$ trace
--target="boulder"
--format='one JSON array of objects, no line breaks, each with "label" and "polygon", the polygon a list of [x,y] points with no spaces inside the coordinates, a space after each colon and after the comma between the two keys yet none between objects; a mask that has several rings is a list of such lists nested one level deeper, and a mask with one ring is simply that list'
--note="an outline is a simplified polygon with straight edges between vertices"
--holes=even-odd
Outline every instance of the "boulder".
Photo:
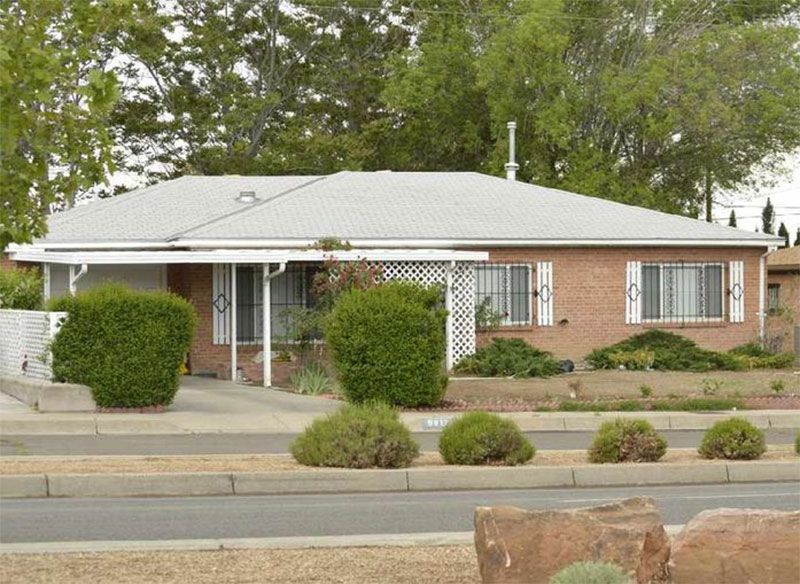
[{"label": "boulder", "polygon": [[475,512],[475,543],[481,576],[484,583],[505,583],[546,584],[553,575],[566,566],[579,561],[609,562],[621,566],[638,584],[665,577],[670,550],[670,543],[659,512],[652,498],[632,498],[615,503],[596,507],[558,510],[529,511],[513,507],[478,507]]},{"label": "boulder", "polygon": [[719,584],[783,584],[800,582],[800,511],[785,511],[754,509],[724,509],[705,510],[693,518],[676,537],[673,543],[670,564],[670,572],[675,584],[705,584],[712,582]]}]

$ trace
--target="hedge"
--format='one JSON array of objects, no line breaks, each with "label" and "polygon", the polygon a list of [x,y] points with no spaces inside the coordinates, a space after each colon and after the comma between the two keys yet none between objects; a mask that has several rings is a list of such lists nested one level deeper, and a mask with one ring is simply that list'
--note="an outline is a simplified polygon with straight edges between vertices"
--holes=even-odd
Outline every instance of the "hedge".
[{"label": "hedge", "polygon": [[134,291],[118,284],[106,284],[72,297],[63,297],[49,302],[49,309],[68,311],[68,317],[52,344],[53,372],[56,380],[83,384],[91,387],[96,404],[101,407],[143,407],[171,404],[179,386],[179,370],[190,347],[196,324],[196,314],[191,304],[179,296],[165,292]]},{"label": "hedge", "polygon": [[429,406],[438,404],[443,396],[447,381],[444,366],[446,348],[445,327],[446,312],[439,307],[441,300],[440,290],[402,282],[390,282],[374,288],[363,290],[353,289],[342,294],[337,300],[324,325],[324,333],[343,393],[350,402],[380,401],[401,406]]},{"label": "hedge", "polygon": [[39,310],[43,307],[43,281],[39,272],[34,269],[17,268],[0,270],[0,309]]}]

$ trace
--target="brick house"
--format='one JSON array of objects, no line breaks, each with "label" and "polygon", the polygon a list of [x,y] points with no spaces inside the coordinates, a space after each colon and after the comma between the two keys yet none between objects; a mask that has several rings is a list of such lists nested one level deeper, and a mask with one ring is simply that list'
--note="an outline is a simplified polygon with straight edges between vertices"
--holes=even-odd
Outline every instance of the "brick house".
[{"label": "brick house", "polygon": [[794,350],[800,359],[800,246],[795,246],[774,251],[767,256],[768,281],[767,312],[767,340],[776,350],[790,351]]},{"label": "brick house", "polygon": [[[234,176],[187,176],[69,210],[51,217],[47,237],[7,250],[13,260],[42,265],[47,295],[75,292],[110,278],[144,289],[169,289],[191,300],[201,320],[188,362],[192,372],[263,379],[267,386],[285,375],[285,366],[274,362],[274,343],[291,342],[291,311],[314,305],[309,283],[325,258],[335,256],[344,261],[360,259],[383,266],[385,277],[442,284],[449,315],[447,325],[449,366],[493,336],[518,336],[561,357],[579,361],[590,350],[653,327],[673,329],[707,347],[723,350],[764,336],[767,252],[782,241],[778,238],[515,181],[512,162],[508,180],[471,172],[342,172],[327,176],[244,177]],[[353,248],[348,251],[325,252],[314,245],[325,237],[347,240]]]}]

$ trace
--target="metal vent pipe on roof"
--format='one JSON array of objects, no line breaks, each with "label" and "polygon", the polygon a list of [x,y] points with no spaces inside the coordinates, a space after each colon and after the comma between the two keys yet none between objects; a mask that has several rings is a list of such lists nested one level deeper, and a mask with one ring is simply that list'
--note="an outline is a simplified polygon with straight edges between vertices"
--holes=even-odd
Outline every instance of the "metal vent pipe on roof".
[{"label": "metal vent pipe on roof", "polygon": [[238,201],[244,203],[252,203],[256,201],[256,196],[254,191],[241,191],[237,198]]},{"label": "metal vent pipe on roof", "polygon": [[507,180],[514,181],[516,180],[516,173],[519,167],[519,166],[515,161],[515,138],[516,122],[510,120],[507,124],[509,135],[509,162],[505,164],[505,167]]}]

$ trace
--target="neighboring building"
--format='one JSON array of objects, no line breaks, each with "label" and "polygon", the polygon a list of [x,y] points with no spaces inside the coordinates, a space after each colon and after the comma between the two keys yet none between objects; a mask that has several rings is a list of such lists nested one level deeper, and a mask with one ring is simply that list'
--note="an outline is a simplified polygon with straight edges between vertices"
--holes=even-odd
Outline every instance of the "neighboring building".
[{"label": "neighboring building", "polygon": [[768,278],[768,299],[767,342],[777,350],[790,351],[794,350],[800,357],[800,246],[778,249],[767,256]]},{"label": "neighboring building", "polygon": [[[581,360],[588,351],[654,327],[675,330],[709,348],[726,349],[758,338],[762,331],[766,286],[764,254],[782,241],[778,238],[515,181],[467,172],[342,172],[328,176],[243,177],[235,176],[186,176],[51,216],[48,235],[30,245],[9,247],[11,259],[43,265],[49,295],[79,290],[105,279],[119,280],[140,288],[169,289],[191,300],[201,319],[190,357],[190,371],[232,375],[232,361],[250,378],[272,380],[272,362],[261,358],[263,339],[281,341],[286,333],[285,309],[312,305],[309,281],[326,257],[382,263],[387,277],[445,284],[448,309],[448,363],[453,363],[493,336],[518,336],[563,358]],[[313,247],[323,237],[350,241],[352,251],[327,253]],[[492,323],[492,330],[476,332],[476,305],[478,328]]]}]

